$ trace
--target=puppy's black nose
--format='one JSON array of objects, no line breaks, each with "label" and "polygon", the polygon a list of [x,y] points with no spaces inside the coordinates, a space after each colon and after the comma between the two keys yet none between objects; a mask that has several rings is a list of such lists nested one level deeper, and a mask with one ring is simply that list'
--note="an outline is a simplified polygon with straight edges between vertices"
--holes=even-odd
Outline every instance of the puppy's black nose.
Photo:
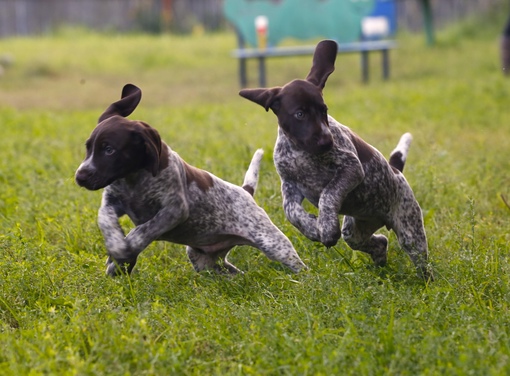
[{"label": "puppy's black nose", "polygon": [[333,146],[333,140],[331,136],[332,135],[322,135],[324,136],[320,137],[317,143],[317,146],[321,153],[322,152],[326,152],[330,150]]},{"label": "puppy's black nose", "polygon": [[90,171],[83,169],[78,169],[76,172],[75,176],[75,180],[78,185],[82,187],[86,186],[87,184],[87,182],[90,178],[92,174]]}]

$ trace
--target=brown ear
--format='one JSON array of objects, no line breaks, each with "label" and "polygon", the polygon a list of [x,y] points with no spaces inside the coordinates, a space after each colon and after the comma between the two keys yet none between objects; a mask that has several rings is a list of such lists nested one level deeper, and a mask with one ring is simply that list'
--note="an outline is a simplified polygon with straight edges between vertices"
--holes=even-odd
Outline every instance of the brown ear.
[{"label": "brown ear", "polygon": [[139,122],[142,126],[139,133],[145,145],[146,163],[145,169],[152,173],[153,176],[157,176],[160,170],[160,161],[162,148],[162,144],[160,136],[157,130],[151,127],[147,123]]},{"label": "brown ear", "polygon": [[244,89],[239,92],[239,95],[264,107],[267,112],[270,108],[274,111],[278,109],[278,95],[282,89],[279,86],[274,88],[266,89],[261,88],[257,89]]},{"label": "brown ear", "polygon": [[120,100],[111,104],[99,118],[98,123],[99,123],[106,119],[115,115],[119,115],[125,117],[129,116],[135,109],[140,102],[142,93],[140,89],[134,85],[130,84],[126,84],[123,88]]},{"label": "brown ear", "polygon": [[323,40],[317,44],[313,57],[313,62],[312,67],[306,79],[307,80],[321,89],[323,89],[329,76],[335,70],[334,64],[337,56],[338,46],[336,42],[332,40]]}]

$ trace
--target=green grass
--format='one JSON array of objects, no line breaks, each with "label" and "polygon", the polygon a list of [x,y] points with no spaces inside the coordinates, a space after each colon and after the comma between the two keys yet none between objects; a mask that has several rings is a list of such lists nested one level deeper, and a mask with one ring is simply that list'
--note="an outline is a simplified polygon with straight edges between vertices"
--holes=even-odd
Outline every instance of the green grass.
[{"label": "green grass", "polygon": [[[13,54],[15,62],[0,80],[0,373],[4,375],[153,375],[341,375],[501,375],[510,373],[510,223],[510,211],[499,195],[510,197],[510,107],[510,81],[499,72],[498,37],[505,14],[485,16],[439,31],[437,46],[426,48],[422,36],[399,35],[399,49],[391,52],[392,79],[381,82],[378,55],[372,58],[372,82],[360,85],[359,56],[342,54],[324,92],[330,113],[388,156],[402,132],[412,131],[414,138],[405,173],[423,209],[436,281],[428,285],[417,279],[412,265],[390,233],[389,266],[374,269],[365,255],[350,250],[342,241],[331,250],[307,240],[286,221],[282,212],[278,178],[271,161],[276,132],[275,116],[238,96],[236,61],[228,56],[236,41],[231,33],[190,37],[130,35],[99,35],[81,30],[65,30],[53,37],[1,39],[0,52]],[[84,143],[101,112],[120,95],[121,86],[130,81],[142,87],[145,97],[132,117],[145,120],[159,130],[164,140],[190,163],[240,184],[252,152],[260,146],[266,150],[256,199],[289,238],[311,270],[295,275],[250,247],[237,247],[230,259],[246,273],[232,278],[193,271],[182,246],[155,242],[141,255],[133,276],[113,279],[104,276],[105,248],[95,221],[101,193],[78,189],[72,178],[84,155]],[[269,85],[280,85],[308,73],[310,56],[269,61]]]}]

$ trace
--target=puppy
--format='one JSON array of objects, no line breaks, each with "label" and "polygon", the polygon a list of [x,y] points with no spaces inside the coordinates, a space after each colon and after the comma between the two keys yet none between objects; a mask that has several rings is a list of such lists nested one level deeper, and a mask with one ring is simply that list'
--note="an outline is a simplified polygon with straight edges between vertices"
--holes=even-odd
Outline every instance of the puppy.
[{"label": "puppy", "polygon": [[[271,221],[263,209],[256,204],[252,196],[256,188],[262,151],[256,152],[247,171],[243,188],[227,182],[207,172],[191,166],[184,161],[161,140],[157,131],[144,122],[125,119],[136,109],[141,97],[141,89],[128,83],[122,90],[122,99],[110,105],[100,117],[98,124],[86,142],[86,158],[76,171],[75,178],[77,184],[90,190],[104,189],[97,222],[104,237],[109,257],[107,261],[107,274],[113,276],[123,272],[131,273],[139,255],[152,241],[161,240],[186,245],[188,257],[196,271],[211,269],[223,272],[238,273],[238,269],[226,260],[229,250],[236,245],[248,245],[258,248],[269,258],[281,262],[296,273],[306,267],[287,238]],[[119,223],[119,217],[127,214],[135,226],[126,237]]]},{"label": "puppy", "polygon": [[[241,90],[240,95],[264,107],[267,112],[270,108],[278,119],[278,135],[274,152],[274,162],[282,183],[283,206],[287,218],[298,230],[311,240],[320,242],[329,247],[334,246],[341,236],[352,249],[368,253],[376,265],[386,265],[388,239],[380,234],[373,234],[384,225],[395,232],[402,247],[407,253],[417,268],[419,275],[426,279],[433,278],[428,265],[428,249],[421,209],[402,172],[411,140],[411,134],[405,134],[392,154],[388,163],[381,153],[365,142],[353,132],[330,116],[322,94],[328,76],[333,72],[337,51],[337,42],[325,40],[319,43],[315,50],[312,67],[305,80],[294,80],[282,87],[247,89]],[[306,212],[301,205],[305,198],[319,209],[318,217]],[[339,224],[338,214],[344,214],[342,229]]]}]

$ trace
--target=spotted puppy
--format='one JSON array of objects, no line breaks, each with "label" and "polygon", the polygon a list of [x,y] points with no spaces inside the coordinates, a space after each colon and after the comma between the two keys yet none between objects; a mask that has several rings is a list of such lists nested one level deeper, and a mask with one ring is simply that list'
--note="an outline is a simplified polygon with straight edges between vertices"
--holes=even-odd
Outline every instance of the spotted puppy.
[{"label": "spotted puppy", "polygon": [[[270,108],[278,118],[279,129],[274,154],[274,161],[282,182],[283,207],[288,220],[309,239],[323,243],[327,247],[334,246],[342,235],[344,239],[351,248],[368,253],[376,265],[386,265],[388,240],[384,235],[374,233],[383,226],[394,230],[402,247],[417,267],[419,274],[426,279],[432,278],[428,265],[428,250],[421,209],[402,172],[411,140],[411,134],[404,134],[388,163],[381,153],[365,142],[348,128],[329,116],[322,94],[328,76],[333,72],[337,51],[337,44],[333,41],[322,41],[316,47],[311,70],[305,80],[295,80],[282,87],[251,89],[241,90],[240,95],[264,107],[267,112]],[[301,205],[305,198],[319,209],[318,217],[305,211]],[[337,214],[345,214],[341,231]]]},{"label": "spotted puppy", "polygon": [[[130,273],[135,265],[138,256],[152,241],[161,240],[187,245],[187,254],[196,271],[207,269],[235,273],[240,271],[226,259],[229,250],[236,245],[248,245],[258,248],[269,258],[281,262],[296,273],[306,267],[287,238],[271,221],[263,209],[257,205],[252,196],[256,187],[262,150],[256,151],[247,172],[242,188],[222,180],[207,172],[191,166],[184,161],[161,140],[157,131],[144,122],[125,119],[136,108],[141,98],[141,89],[129,84],[123,88],[122,99],[110,105],[100,118],[97,126],[86,143],[86,157],[76,172],[75,177],[77,184],[90,190],[104,189],[98,220],[108,250],[107,273],[112,276],[125,271]],[[118,220],[125,213],[136,226],[125,236]]]}]

